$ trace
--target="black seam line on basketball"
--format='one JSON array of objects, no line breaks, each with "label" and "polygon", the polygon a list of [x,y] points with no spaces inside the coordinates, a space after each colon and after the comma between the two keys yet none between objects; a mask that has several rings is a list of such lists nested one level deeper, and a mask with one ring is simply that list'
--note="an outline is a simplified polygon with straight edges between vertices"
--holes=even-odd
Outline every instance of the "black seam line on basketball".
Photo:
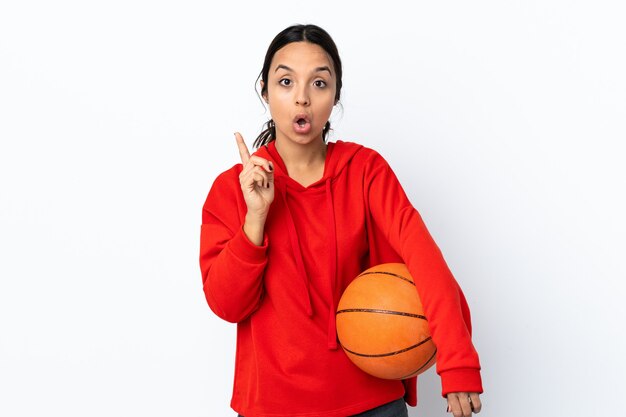
[{"label": "black seam line on basketball", "polygon": [[411,284],[412,285],[416,285],[412,281],[400,275],[394,273],[382,271],[375,271],[373,272],[365,272],[359,275],[358,277],[365,276],[363,275],[378,274],[384,274],[396,277],[401,279]]},{"label": "black seam line on basketball", "polygon": [[435,350],[431,357],[421,366],[416,370],[402,377],[398,378],[399,379],[403,379],[407,378],[416,373],[417,373],[423,368],[435,357],[437,350],[436,348]]},{"label": "black seam line on basketball", "polygon": [[431,340],[431,337],[428,337],[428,338],[414,345],[398,351],[381,354],[364,354],[355,352],[348,349],[343,345],[342,346],[346,351],[352,354],[363,357],[383,357],[390,356],[406,352],[407,351],[411,350]]},{"label": "black seam line on basketball", "polygon": [[376,313],[383,314],[390,314],[410,317],[422,319],[427,321],[427,318],[425,316],[416,314],[396,311],[377,309],[344,309],[337,311],[337,314],[343,313],[360,312]]}]

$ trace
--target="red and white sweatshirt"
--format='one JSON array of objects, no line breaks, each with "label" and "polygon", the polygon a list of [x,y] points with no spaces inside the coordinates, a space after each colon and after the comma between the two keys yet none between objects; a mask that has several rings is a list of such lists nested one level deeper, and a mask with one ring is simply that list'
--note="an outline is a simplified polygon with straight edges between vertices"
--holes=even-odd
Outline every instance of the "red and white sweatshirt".
[{"label": "red and white sweatshirt", "polygon": [[273,141],[253,153],[274,162],[275,196],[266,220],[262,246],[253,245],[242,230],[247,209],[239,183],[242,164],[237,164],[219,175],[212,185],[203,207],[199,259],[204,292],[209,306],[216,315],[237,325],[237,343],[232,408],[246,417],[341,417],[356,414],[402,397],[413,407],[417,404],[417,377],[401,381],[380,379],[367,374],[355,366],[338,345],[335,324],[335,312],[342,292],[355,277],[370,267],[385,262],[402,262],[406,264],[419,292],[434,343],[437,347],[436,370],[441,379],[443,396],[450,392],[482,392],[479,358],[471,339],[470,311],[464,295],[417,211],[412,205],[387,161],[376,151],[356,143],[339,141],[328,143],[323,178],[305,188],[290,177]]}]

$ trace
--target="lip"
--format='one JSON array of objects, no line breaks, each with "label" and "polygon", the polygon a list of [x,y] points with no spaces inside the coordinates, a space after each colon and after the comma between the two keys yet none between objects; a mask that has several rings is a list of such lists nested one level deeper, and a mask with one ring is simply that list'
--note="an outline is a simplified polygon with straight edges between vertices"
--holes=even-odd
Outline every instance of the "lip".
[{"label": "lip", "polygon": [[[312,127],[309,116],[308,115],[304,113],[300,113],[295,116],[293,120],[293,129],[295,133],[305,135],[310,133],[312,128]],[[300,119],[306,120],[305,121],[305,125],[301,126],[296,122]]]},{"label": "lip", "polygon": [[310,123],[310,118],[307,114],[303,113],[300,113],[295,116],[293,120],[293,123],[298,123],[296,122],[300,119],[304,119],[307,123]]}]

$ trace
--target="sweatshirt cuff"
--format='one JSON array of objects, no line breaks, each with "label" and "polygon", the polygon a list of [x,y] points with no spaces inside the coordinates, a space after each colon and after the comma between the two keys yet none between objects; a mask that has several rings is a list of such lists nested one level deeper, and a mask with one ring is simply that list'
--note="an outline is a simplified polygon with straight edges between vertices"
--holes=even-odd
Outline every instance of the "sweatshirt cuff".
[{"label": "sweatshirt cuff", "polygon": [[442,385],[442,396],[446,399],[447,394],[455,392],[471,392],[482,393],[483,391],[480,369],[468,368],[462,368],[460,369],[452,369],[439,373]]},{"label": "sweatshirt cuff", "polygon": [[237,257],[249,263],[253,263],[257,264],[265,262],[268,245],[268,237],[266,233],[264,233],[262,246],[258,246],[249,240],[249,239],[243,230],[243,224],[230,242],[230,249]]}]

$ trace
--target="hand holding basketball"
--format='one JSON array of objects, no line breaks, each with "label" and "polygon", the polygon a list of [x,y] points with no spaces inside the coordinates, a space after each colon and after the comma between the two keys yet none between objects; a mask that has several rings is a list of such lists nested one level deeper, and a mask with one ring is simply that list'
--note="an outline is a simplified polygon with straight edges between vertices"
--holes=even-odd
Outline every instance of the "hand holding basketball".
[{"label": "hand holding basketball", "polygon": [[448,408],[447,412],[452,412],[453,416],[458,417],[462,416],[467,417],[471,416],[472,412],[479,413],[482,407],[482,405],[479,397],[479,393],[456,392],[447,394]]},{"label": "hand holding basketball", "polygon": [[248,209],[248,213],[260,217],[265,217],[274,198],[274,176],[272,163],[268,160],[255,155],[251,156],[245,143],[241,135],[236,131],[235,136],[238,146],[243,169],[239,176],[242,192]]}]

